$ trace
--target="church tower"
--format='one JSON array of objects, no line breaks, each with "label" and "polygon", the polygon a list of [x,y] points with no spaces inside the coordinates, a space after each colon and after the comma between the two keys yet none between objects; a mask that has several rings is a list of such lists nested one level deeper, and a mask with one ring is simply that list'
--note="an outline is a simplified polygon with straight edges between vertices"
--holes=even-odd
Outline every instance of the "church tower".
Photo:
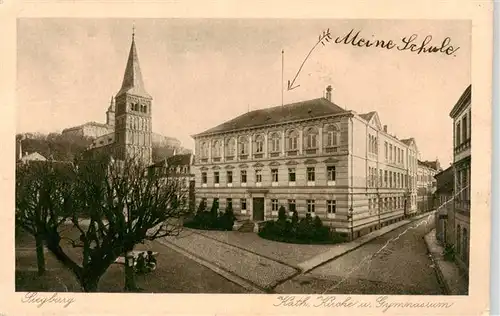
[{"label": "church tower", "polygon": [[115,98],[115,153],[117,159],[136,158],[141,159],[145,164],[150,164],[152,160],[152,98],[145,90],[135,43],[135,33],[133,32],[131,45],[122,85]]},{"label": "church tower", "polygon": [[115,103],[114,96],[112,96],[110,104],[106,112],[106,124],[114,127],[115,123]]}]

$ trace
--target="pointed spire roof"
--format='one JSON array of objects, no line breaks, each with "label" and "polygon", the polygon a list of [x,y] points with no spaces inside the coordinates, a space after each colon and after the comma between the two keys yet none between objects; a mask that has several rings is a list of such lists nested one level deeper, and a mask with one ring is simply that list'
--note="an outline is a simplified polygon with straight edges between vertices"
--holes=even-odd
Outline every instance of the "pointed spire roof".
[{"label": "pointed spire roof", "polygon": [[117,96],[126,93],[151,99],[153,98],[146,92],[144,85],[141,71],[136,47],[135,42],[135,32],[133,32],[132,37],[132,41],[131,45],[128,59],[124,76],[122,86],[120,90],[117,94]]},{"label": "pointed spire roof", "polygon": [[115,112],[115,101],[114,96],[111,97],[110,106],[108,108],[108,112]]}]

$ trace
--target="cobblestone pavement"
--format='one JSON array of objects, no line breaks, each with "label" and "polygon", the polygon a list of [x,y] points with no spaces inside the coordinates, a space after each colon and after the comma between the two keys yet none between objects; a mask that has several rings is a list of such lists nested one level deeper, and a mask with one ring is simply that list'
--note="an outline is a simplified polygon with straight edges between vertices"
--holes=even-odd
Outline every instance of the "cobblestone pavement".
[{"label": "cobblestone pavement", "polygon": [[[333,261],[314,269],[310,272],[296,277],[278,286],[275,290],[279,293],[321,293],[354,294],[397,294],[406,295],[410,294],[439,295],[443,293],[431,261],[428,255],[423,236],[432,229],[432,221],[426,224],[427,217],[406,225],[377,238],[355,250]],[[379,251],[390,240],[391,240],[383,250]],[[417,228],[406,230],[411,227]]]},{"label": "cobblestone pavement", "polygon": [[174,244],[175,246],[179,247],[201,259],[209,262],[254,284],[263,289],[271,288],[279,282],[284,280],[292,276],[297,273],[296,269],[292,267],[246,251],[231,245],[229,245],[193,232],[187,230],[182,232],[180,237],[166,237],[160,241]]},{"label": "cobblestone pavement", "polygon": [[256,253],[262,256],[286,263],[290,265],[294,266],[328,250],[336,245],[318,245],[296,244],[285,243],[268,240],[261,238],[255,233],[243,233],[235,231],[209,231],[195,230],[198,233],[218,240]]}]

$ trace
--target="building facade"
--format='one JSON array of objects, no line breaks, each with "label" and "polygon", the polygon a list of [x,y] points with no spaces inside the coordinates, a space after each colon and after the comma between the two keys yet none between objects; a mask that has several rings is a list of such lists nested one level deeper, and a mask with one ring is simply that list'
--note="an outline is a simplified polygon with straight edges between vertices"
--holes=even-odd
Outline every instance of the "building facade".
[{"label": "building facade", "polygon": [[434,209],[434,194],[436,190],[437,183],[435,177],[436,174],[441,171],[440,165],[438,160],[434,161],[422,161],[418,160],[417,181],[417,208],[419,212],[426,212]]},{"label": "building facade", "polygon": [[450,167],[440,172],[433,177],[436,179],[436,191],[434,195],[434,203],[436,210],[435,222],[436,230],[436,239],[445,245],[453,241],[453,227],[452,222],[448,220],[453,211],[453,199],[454,177],[454,171],[452,165]]},{"label": "building facade", "polygon": [[418,150],[414,139],[400,140],[388,133],[387,126],[382,126],[377,113],[373,112],[359,115],[352,111],[345,110],[331,102],[331,90],[329,86],[325,98],[316,99],[249,112],[194,136],[196,157],[194,167],[197,205],[204,199],[209,207],[215,202],[222,211],[230,204],[239,220],[263,221],[276,218],[281,205],[291,214],[295,209],[302,218],[308,213],[319,216],[332,230],[345,233],[355,238],[417,212],[417,164]]},{"label": "building facade", "polygon": [[454,158],[453,162],[454,178],[454,201],[453,206],[454,242],[457,262],[464,271],[468,271],[469,263],[470,235],[470,200],[471,192],[470,188],[471,170],[471,85],[469,85],[457,102],[450,113],[450,116],[453,120]]}]

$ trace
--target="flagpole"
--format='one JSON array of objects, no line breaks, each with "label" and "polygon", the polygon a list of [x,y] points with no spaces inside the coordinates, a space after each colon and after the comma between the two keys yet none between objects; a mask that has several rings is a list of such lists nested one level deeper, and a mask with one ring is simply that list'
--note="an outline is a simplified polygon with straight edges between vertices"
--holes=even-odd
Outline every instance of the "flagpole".
[{"label": "flagpole", "polygon": [[282,107],[284,104],[283,97],[284,89],[283,85],[284,77],[284,51],[282,48],[282,62],[281,83],[281,99]]}]

